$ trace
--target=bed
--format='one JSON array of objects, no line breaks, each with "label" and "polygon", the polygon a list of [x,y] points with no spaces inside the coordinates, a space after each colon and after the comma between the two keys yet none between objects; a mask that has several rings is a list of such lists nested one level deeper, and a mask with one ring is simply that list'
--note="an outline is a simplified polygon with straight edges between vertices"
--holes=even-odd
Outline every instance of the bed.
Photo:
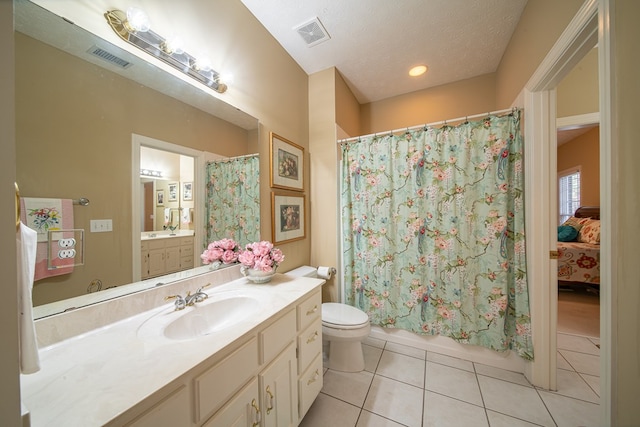
[{"label": "bed", "polygon": [[[599,207],[580,207],[575,211],[574,216],[570,218],[558,228],[558,250],[559,254],[558,263],[558,280],[560,284],[571,284],[566,282],[583,283],[590,285],[600,285],[600,212]],[[568,236],[563,233],[569,229],[565,227],[572,227],[578,231],[571,230]],[[570,241],[560,241],[561,238]],[[571,238],[575,233],[575,238]]]}]

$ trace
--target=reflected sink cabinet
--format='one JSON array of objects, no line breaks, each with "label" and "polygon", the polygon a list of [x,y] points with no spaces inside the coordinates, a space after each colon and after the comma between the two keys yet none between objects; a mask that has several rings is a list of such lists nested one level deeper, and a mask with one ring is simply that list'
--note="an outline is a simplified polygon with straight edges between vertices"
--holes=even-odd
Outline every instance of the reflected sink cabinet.
[{"label": "reflected sink cabinet", "polygon": [[163,275],[187,269],[194,268],[194,236],[161,238],[141,241],[141,278],[145,279]]},{"label": "reflected sink cabinet", "polygon": [[286,308],[266,321],[252,333],[246,335],[154,394],[109,424],[142,427],[172,426],[243,427],[276,427],[297,426],[319,393],[322,387],[322,371],[321,295],[318,287],[314,292],[293,307]]}]

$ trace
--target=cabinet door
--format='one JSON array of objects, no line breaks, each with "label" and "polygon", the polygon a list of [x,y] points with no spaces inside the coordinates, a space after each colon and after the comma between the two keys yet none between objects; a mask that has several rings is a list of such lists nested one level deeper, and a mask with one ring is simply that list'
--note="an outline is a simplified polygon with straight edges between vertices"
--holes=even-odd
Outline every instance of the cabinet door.
[{"label": "cabinet door", "polygon": [[144,279],[148,277],[149,277],[149,252],[148,250],[141,252],[141,278]]},{"label": "cabinet door", "polygon": [[298,422],[297,399],[297,381],[296,352],[295,345],[291,344],[266,368],[262,372],[259,376],[260,382],[261,405],[263,414],[264,427],[277,427],[296,426]]},{"label": "cabinet door", "polygon": [[180,270],[180,248],[176,246],[177,247],[170,247],[166,248],[165,268],[165,272],[168,273]]},{"label": "cabinet door", "polygon": [[260,425],[262,414],[261,408],[259,405],[259,397],[258,382],[255,378],[229,400],[216,414],[203,424],[203,427],[256,427]]},{"label": "cabinet door", "polygon": [[148,264],[149,277],[152,277],[164,274],[165,270],[165,249],[163,248],[161,249],[153,249],[149,251]]}]

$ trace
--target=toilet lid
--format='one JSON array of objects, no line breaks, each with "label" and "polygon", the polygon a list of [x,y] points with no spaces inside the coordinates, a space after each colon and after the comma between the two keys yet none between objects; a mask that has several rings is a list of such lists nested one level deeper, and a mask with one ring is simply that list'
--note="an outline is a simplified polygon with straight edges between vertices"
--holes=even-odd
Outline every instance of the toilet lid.
[{"label": "toilet lid", "polygon": [[369,319],[367,314],[359,309],[345,304],[335,303],[322,303],[322,322],[325,324],[343,328],[348,327],[358,327],[369,323]]}]

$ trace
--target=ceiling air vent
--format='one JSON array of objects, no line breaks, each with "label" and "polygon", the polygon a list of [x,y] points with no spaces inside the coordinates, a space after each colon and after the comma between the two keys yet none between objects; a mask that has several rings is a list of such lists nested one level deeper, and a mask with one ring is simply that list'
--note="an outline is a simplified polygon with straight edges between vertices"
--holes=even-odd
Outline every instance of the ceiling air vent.
[{"label": "ceiling air vent", "polygon": [[123,69],[129,68],[133,63],[121,58],[110,52],[95,45],[86,51],[93,56],[96,56],[106,61]]},{"label": "ceiling air vent", "polygon": [[309,47],[314,46],[330,39],[329,35],[318,18],[317,17],[293,29],[304,39],[308,46]]}]

